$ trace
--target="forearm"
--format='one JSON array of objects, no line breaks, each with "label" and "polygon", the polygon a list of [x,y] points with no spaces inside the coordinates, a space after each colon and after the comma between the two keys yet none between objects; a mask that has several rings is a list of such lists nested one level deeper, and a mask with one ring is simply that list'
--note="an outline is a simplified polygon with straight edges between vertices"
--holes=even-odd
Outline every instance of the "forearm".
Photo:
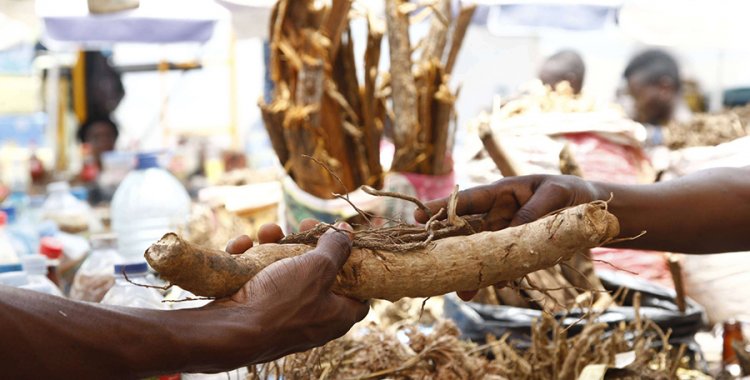
[{"label": "forearm", "polygon": [[[236,323],[234,318],[220,319],[221,309],[200,309],[173,311],[162,311],[103,306],[73,301],[37,293],[0,286],[0,302],[2,309],[0,316],[0,343],[5,363],[15,363],[6,369],[14,373],[6,374],[12,378],[140,378],[158,374],[228,369],[241,366],[253,360],[253,342],[262,341],[244,324]],[[252,326],[252,316],[245,314],[243,320]]]},{"label": "forearm", "polygon": [[723,168],[702,171],[674,180],[656,184],[635,186],[594,183],[597,193],[597,198],[606,200],[613,196],[608,208],[620,219],[622,237],[633,237],[646,230],[645,235],[631,241],[622,243],[617,246],[688,253],[709,253],[745,250],[750,249],[750,175],[750,168]]}]

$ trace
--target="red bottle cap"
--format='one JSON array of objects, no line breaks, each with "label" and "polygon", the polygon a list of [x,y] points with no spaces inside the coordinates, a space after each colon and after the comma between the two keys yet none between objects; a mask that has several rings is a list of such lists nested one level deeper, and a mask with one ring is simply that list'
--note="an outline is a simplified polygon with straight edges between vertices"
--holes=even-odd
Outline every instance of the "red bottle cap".
[{"label": "red bottle cap", "polygon": [[52,237],[43,237],[40,241],[40,253],[44,255],[50,259],[59,259],[63,252],[62,244],[56,239]]},{"label": "red bottle cap", "polygon": [[7,223],[8,216],[6,212],[0,210],[0,226],[8,224]]}]

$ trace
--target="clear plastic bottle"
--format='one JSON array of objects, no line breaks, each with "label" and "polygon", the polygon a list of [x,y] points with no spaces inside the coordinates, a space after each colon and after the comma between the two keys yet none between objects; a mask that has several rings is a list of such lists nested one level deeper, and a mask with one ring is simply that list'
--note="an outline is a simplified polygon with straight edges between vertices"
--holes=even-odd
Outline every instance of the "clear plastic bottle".
[{"label": "clear plastic bottle", "polygon": [[169,308],[165,304],[161,302],[163,298],[160,292],[153,288],[135,285],[137,284],[148,285],[153,285],[148,278],[148,267],[147,263],[143,261],[139,263],[121,264],[115,265],[114,270],[115,282],[111,289],[105,294],[101,302],[103,304],[161,310]]},{"label": "clear plastic bottle", "polygon": [[0,264],[0,284],[13,287],[19,287],[29,284],[28,275],[23,271],[20,262],[15,264]]},{"label": "clear plastic bottle", "polygon": [[58,225],[61,231],[72,233],[79,233],[89,230],[89,220],[91,217],[91,212],[90,207],[86,203],[79,200],[71,194],[68,182],[52,182],[47,187],[48,195],[43,205],[43,217],[53,221]]},{"label": "clear plastic bottle", "polygon": [[38,254],[33,255],[27,255],[21,258],[23,270],[28,276],[28,284],[20,287],[48,294],[62,297],[63,295],[59,288],[47,277],[48,269],[46,257]]},{"label": "clear plastic bottle", "polygon": [[136,169],[127,175],[114,194],[111,206],[112,229],[117,234],[118,242],[118,252],[126,262],[139,262],[143,260],[143,254],[149,246],[160,239],[165,233],[176,230],[184,226],[189,215],[190,205],[190,197],[181,183],[167,171],[159,167],[156,154],[138,154]]},{"label": "clear plastic bottle", "polygon": [[70,298],[78,300],[93,302],[100,302],[108,290],[113,286],[115,281],[114,272],[115,265],[122,262],[121,256],[117,253],[116,246],[117,242],[116,235],[112,234],[95,235],[90,238],[92,249],[90,253],[76,273],[70,293]]},{"label": "clear plastic bottle", "polygon": [[6,213],[0,210],[0,264],[9,264],[18,263],[19,259],[16,251],[13,244],[11,236],[7,233],[6,228],[8,217]]}]

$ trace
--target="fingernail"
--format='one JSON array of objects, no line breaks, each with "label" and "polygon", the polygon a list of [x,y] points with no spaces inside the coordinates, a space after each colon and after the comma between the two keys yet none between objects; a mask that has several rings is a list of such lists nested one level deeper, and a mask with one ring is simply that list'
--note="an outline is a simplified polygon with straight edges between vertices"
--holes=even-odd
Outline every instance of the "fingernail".
[{"label": "fingernail", "polygon": [[353,231],[353,228],[346,222],[339,222],[335,224],[335,227],[342,230]]}]

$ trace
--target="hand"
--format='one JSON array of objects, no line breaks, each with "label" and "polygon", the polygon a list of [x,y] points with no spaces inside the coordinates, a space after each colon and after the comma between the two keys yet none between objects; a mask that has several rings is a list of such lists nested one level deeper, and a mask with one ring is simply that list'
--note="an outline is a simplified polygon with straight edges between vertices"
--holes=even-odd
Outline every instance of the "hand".
[{"label": "hand", "polygon": [[[484,215],[482,230],[498,230],[531,222],[560,209],[589,202],[600,198],[595,187],[590,183],[573,176],[547,175],[524,176],[504,178],[490,185],[480,186],[462,191],[458,195],[456,212],[459,216],[466,215]],[[442,208],[447,208],[448,198],[428,202],[426,205],[434,214]],[[473,290],[456,292],[460,298],[467,301],[474,297],[478,291]],[[414,215],[418,222],[426,223],[429,218],[423,211],[417,210]]]},{"label": "hand", "polygon": [[[348,258],[351,247],[351,235],[330,229],[319,240],[315,249],[303,255],[278,261],[262,270],[232,297],[214,302],[211,307],[231,307],[261,312],[254,328],[263,330],[264,340],[264,354],[253,358],[253,362],[266,362],[291,353],[303,351],[321,345],[346,333],[354,323],[364,318],[369,310],[369,304],[334,294],[330,289],[334,282],[337,274]],[[260,228],[258,235],[260,243],[276,242],[284,236],[281,229],[274,225],[266,225]],[[246,236],[241,236],[228,244],[227,252],[235,254],[244,252],[252,246],[252,240]],[[303,231],[313,227],[317,222],[305,221],[302,225]],[[351,231],[349,224],[342,223],[336,226],[340,229]]]}]

